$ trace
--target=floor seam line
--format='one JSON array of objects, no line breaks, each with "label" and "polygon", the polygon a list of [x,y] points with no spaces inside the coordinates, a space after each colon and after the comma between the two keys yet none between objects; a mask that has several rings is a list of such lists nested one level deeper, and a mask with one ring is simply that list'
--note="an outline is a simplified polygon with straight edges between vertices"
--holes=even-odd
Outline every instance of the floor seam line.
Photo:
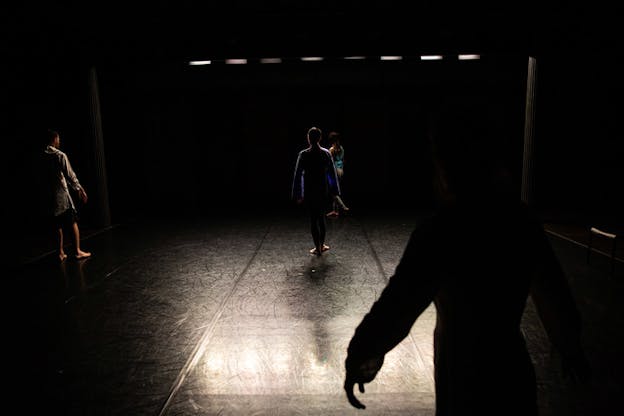
[{"label": "floor seam line", "polygon": [[244,268],[239,275],[228,294],[222,300],[217,311],[198,342],[193,351],[180,371],[169,392],[166,399],[158,413],[159,416],[164,416],[178,391],[189,373],[193,370],[199,359],[202,355],[215,328],[223,313],[225,307],[236,290],[240,282],[246,274],[259,252],[271,229],[272,224],[270,224],[264,234],[254,252]]},{"label": "floor seam line", "polygon": [[386,283],[390,280],[389,279],[384,270],[380,260],[376,251],[371,241],[364,225],[361,221],[358,221],[362,230],[368,245],[372,253],[373,257],[381,275]]},{"label": "floor seam line", "polygon": [[[577,245],[586,249],[588,249],[588,245],[580,242],[556,232],[551,230],[546,230],[544,231],[554,236],[559,238]],[[624,259],[622,259],[616,256],[612,257],[612,255],[605,252],[592,246],[591,251],[602,255],[611,259],[612,258],[616,261],[624,263]]]},{"label": "floor seam line", "polygon": [[[373,254],[373,256],[381,274],[386,282],[386,284],[390,281],[386,274],[376,251],[362,222],[359,222],[362,230],[365,236],[365,238]],[[420,360],[425,368],[425,363],[423,357],[422,351],[418,346],[411,333],[407,336],[413,346],[417,352]],[[427,378],[428,378],[430,382],[434,383],[434,379],[429,374]]]},{"label": "floor seam line", "polygon": [[[53,249],[40,254],[39,254],[20,262],[19,267],[27,266],[32,264],[54,254],[58,252],[58,249]],[[84,237],[81,237],[80,240],[82,242],[116,228],[120,224],[115,224],[103,228],[96,231]],[[63,247],[72,245],[74,243],[66,243]]]}]

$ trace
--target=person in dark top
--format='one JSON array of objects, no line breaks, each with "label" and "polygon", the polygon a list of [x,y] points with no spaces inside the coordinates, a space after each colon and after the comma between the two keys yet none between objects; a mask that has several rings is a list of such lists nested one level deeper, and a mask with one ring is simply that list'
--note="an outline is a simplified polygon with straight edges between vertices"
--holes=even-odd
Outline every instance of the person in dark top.
[{"label": "person in dark top", "polygon": [[326,230],[325,216],[326,208],[335,195],[339,195],[340,191],[333,159],[329,151],[319,145],[322,138],[322,131],[316,127],[311,127],[307,133],[309,147],[299,152],[296,164],[292,188],[292,198],[299,203],[305,203],[309,213],[312,238],[315,246],[309,253],[319,256],[325,251],[329,250],[329,246],[325,244]]},{"label": "person in dark top", "polygon": [[416,319],[433,301],[437,315],[434,337],[434,370],[437,416],[458,415],[537,415],[536,382],[534,370],[520,326],[523,311],[530,295],[552,343],[560,355],[564,370],[586,381],[590,376],[590,368],[581,345],[581,318],[563,271],[538,218],[529,207],[512,195],[510,182],[495,146],[497,141],[468,114],[450,111],[444,113],[432,135],[432,148],[439,202],[437,211],[413,231],[399,263],[384,290],[357,327],[347,349],[345,387],[348,400],[355,408],[366,408],[354,395],[354,385],[364,394],[364,384],[372,381],[383,364],[385,355],[407,337]]}]

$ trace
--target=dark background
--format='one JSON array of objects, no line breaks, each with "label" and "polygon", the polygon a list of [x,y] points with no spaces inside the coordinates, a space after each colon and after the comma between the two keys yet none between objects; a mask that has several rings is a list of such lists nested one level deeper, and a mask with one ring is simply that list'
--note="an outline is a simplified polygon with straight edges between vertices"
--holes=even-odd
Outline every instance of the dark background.
[{"label": "dark background", "polygon": [[[2,100],[6,189],[5,217],[18,233],[37,233],[42,226],[33,164],[46,128],[61,132],[61,149],[66,152],[87,192],[96,188],[88,74],[95,67],[98,81],[112,223],[151,217],[185,217],[232,213],[252,213],[290,209],[290,189],[296,153],[306,146],[305,133],[310,126],[342,132],[346,155],[344,198],[355,210],[429,208],[432,203],[430,162],[427,153],[426,128],[428,114],[438,101],[458,96],[486,111],[500,135],[520,195],[528,56],[538,58],[535,134],[534,204],[548,221],[587,222],[599,217],[606,223],[620,223],[622,209],[623,143],[619,120],[623,109],[618,20],[621,11],[573,3],[541,5],[536,2],[500,5],[474,3],[462,6],[429,1],[407,6],[400,2],[325,2],[293,1],[204,3],[163,1],[146,3],[91,2],[11,6],[3,16]],[[97,203],[81,207],[82,227],[98,228]],[[480,61],[456,61],[457,53],[481,53]],[[283,64],[262,65],[254,61],[262,57],[283,57]],[[222,65],[223,58],[250,58],[249,65]],[[419,54],[445,54],[444,61],[420,62]],[[214,59],[213,66],[191,67],[186,64],[192,59]],[[403,55],[401,62],[379,62],[378,55]],[[324,62],[299,62],[299,56],[325,56]],[[341,56],[368,55],[366,61],[343,61]]]}]

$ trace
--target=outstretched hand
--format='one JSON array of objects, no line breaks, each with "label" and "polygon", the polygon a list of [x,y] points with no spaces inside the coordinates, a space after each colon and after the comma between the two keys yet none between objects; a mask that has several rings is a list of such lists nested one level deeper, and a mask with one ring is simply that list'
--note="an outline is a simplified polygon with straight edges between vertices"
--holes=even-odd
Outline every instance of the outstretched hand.
[{"label": "outstretched hand", "polygon": [[357,384],[360,393],[365,393],[364,383],[371,382],[383,365],[384,357],[368,359],[362,362],[356,363],[348,357],[346,361],[346,377],[344,387],[349,403],[356,408],[360,409],[364,409],[367,407],[362,403],[361,403],[354,393],[355,384]]}]

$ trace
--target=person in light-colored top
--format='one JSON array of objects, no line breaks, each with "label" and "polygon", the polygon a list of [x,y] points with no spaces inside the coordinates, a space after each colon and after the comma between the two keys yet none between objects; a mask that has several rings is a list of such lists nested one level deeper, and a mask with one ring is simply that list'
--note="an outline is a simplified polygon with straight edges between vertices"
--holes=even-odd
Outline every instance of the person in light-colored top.
[{"label": "person in light-colored top", "polygon": [[42,166],[42,180],[45,186],[44,191],[46,209],[58,236],[58,256],[60,261],[64,261],[67,257],[64,247],[64,229],[71,229],[75,251],[75,259],[83,259],[91,256],[90,252],[83,251],[80,246],[80,233],[78,225],[77,209],[70,193],[70,188],[76,192],[83,203],[87,203],[88,197],[71,166],[68,156],[60,150],[60,134],[53,130],[48,130],[48,136],[47,145],[44,151]]}]

